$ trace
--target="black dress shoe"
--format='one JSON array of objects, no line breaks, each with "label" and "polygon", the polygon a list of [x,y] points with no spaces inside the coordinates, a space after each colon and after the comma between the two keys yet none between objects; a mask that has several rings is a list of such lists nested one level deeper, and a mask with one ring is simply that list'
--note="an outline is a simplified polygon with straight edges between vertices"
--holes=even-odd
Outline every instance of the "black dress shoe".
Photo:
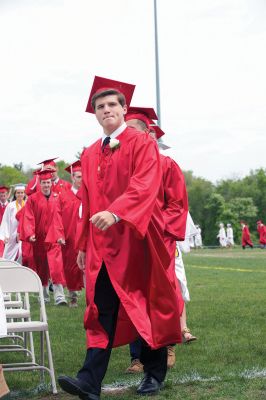
[{"label": "black dress shoe", "polygon": [[153,395],[158,394],[158,393],[162,386],[162,383],[161,383],[155,378],[149,374],[147,373],[145,373],[144,377],[141,382],[137,390],[137,394],[142,395]]},{"label": "black dress shoe", "polygon": [[73,395],[79,396],[80,399],[85,400],[100,400],[100,396],[96,394],[92,393],[90,385],[83,381],[77,378],[72,378],[68,376],[59,376],[58,378],[58,382],[61,388],[66,392]]}]

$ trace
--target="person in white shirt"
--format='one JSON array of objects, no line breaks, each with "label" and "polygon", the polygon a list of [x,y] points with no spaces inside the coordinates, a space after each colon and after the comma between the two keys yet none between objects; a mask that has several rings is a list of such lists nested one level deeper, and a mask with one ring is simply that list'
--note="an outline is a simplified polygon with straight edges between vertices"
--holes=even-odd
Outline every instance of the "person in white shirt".
[{"label": "person in white shirt", "polygon": [[234,240],[233,229],[230,223],[229,224],[228,222],[226,231],[227,241],[227,246],[230,247],[234,246]]},{"label": "person in white shirt", "polygon": [[3,254],[3,258],[15,261],[21,258],[21,242],[17,238],[17,232],[18,222],[16,218],[17,212],[24,206],[25,202],[25,185],[21,184],[16,184],[14,190],[14,198],[6,207],[3,217],[0,230],[0,240],[4,241],[5,245]]},{"label": "person in white shirt", "polygon": [[196,229],[195,242],[195,247],[198,248],[202,248],[203,244],[202,242],[201,229],[199,225],[195,225]]},{"label": "person in white shirt", "polygon": [[221,223],[219,225],[220,230],[219,228],[219,232],[217,236],[217,237],[219,240],[220,245],[223,249],[224,248],[227,246],[227,239],[225,230],[224,225],[225,224]]}]

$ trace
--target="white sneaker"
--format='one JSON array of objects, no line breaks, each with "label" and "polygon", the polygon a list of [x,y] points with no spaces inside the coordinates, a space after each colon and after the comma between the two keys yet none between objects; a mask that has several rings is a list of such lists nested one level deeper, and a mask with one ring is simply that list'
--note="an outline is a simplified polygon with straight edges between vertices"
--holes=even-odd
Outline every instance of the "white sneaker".
[{"label": "white sneaker", "polygon": [[54,293],[54,297],[55,305],[67,305],[67,303],[64,292],[64,288],[63,288],[62,284],[53,284]]}]

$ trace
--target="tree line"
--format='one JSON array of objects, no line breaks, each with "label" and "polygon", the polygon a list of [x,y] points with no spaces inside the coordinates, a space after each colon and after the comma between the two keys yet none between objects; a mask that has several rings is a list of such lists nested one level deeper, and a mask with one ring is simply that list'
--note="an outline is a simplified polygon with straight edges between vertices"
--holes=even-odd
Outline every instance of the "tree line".
[{"label": "tree line", "polygon": [[[238,178],[222,180],[215,184],[203,178],[194,176],[192,171],[183,171],[185,176],[188,192],[190,212],[195,223],[201,225],[203,241],[205,245],[217,245],[218,241],[216,238],[218,231],[220,222],[226,223],[231,223],[234,230],[235,239],[236,243],[240,243],[241,237],[241,232],[240,221],[243,220],[249,225],[252,238],[256,244],[257,241],[256,221],[260,219],[266,224],[266,169],[262,168],[250,171],[249,175],[243,178]],[[17,183],[26,183],[31,179],[32,175],[33,169],[29,168],[25,169],[21,162],[12,166],[0,165],[0,185],[10,186]],[[63,179],[70,181],[70,175],[64,170],[69,164],[64,161],[59,161],[57,164],[59,171],[59,176]]]}]

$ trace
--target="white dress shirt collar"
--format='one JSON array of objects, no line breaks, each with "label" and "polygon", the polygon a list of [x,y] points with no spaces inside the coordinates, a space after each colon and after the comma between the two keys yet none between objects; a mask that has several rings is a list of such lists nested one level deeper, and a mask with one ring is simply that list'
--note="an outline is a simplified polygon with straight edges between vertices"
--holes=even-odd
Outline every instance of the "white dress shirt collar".
[{"label": "white dress shirt collar", "polygon": [[[124,121],[123,124],[113,132],[111,133],[113,134],[109,135],[110,139],[114,139],[115,138],[119,135],[127,128],[127,125]],[[107,136],[104,132],[102,138],[102,144],[104,140]]]}]

